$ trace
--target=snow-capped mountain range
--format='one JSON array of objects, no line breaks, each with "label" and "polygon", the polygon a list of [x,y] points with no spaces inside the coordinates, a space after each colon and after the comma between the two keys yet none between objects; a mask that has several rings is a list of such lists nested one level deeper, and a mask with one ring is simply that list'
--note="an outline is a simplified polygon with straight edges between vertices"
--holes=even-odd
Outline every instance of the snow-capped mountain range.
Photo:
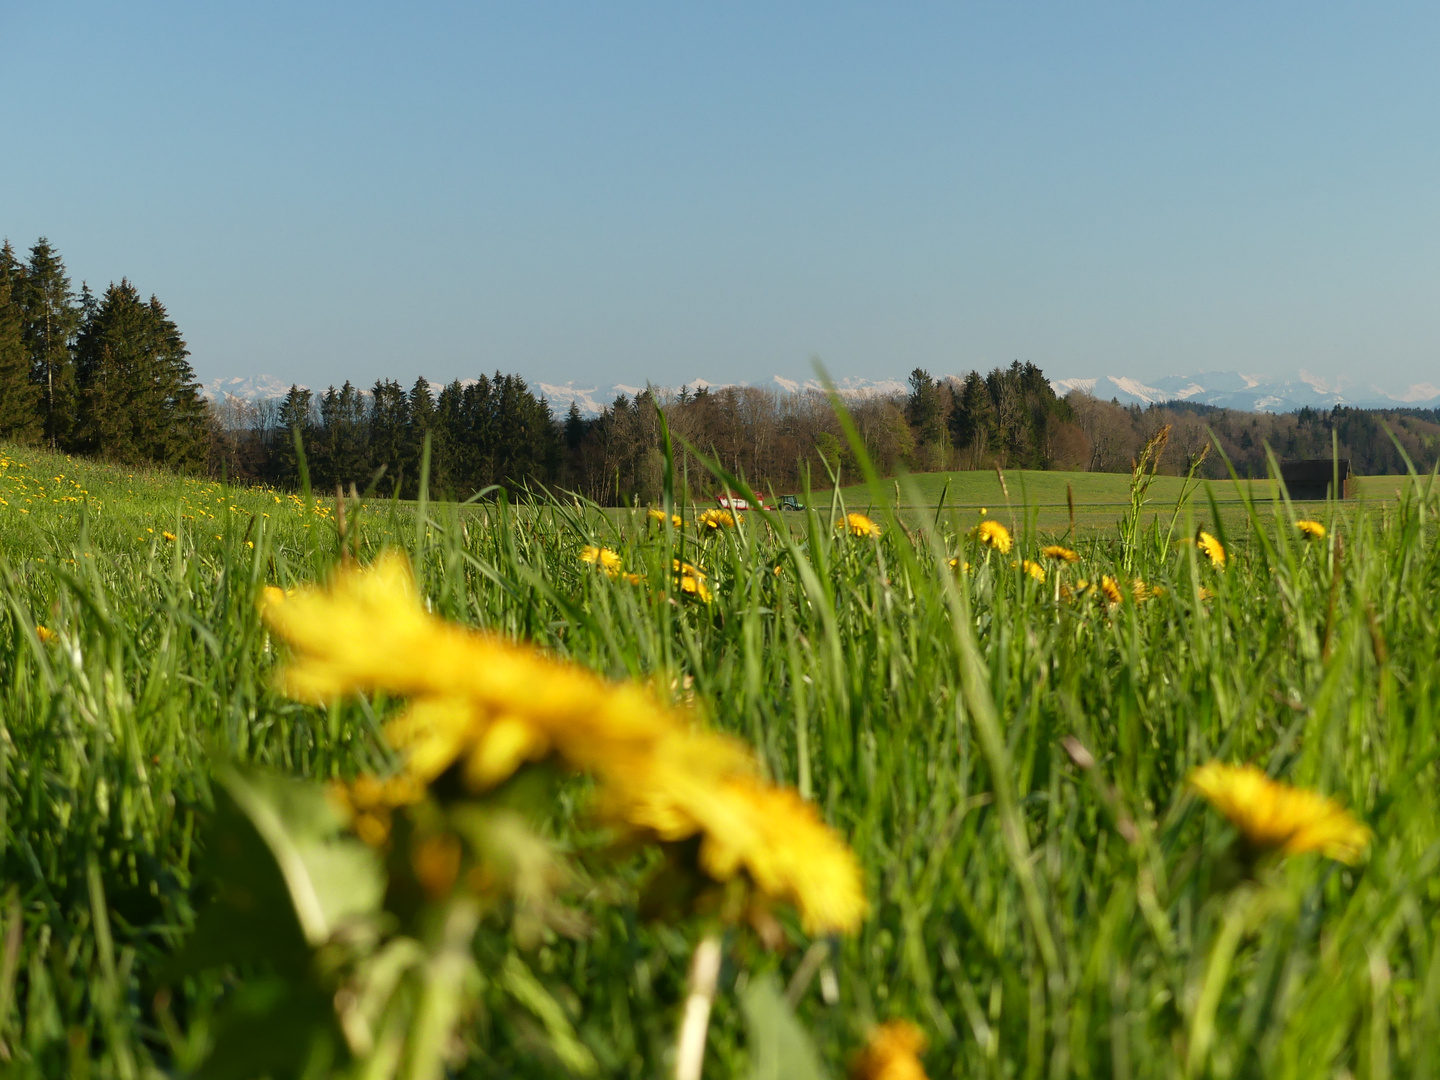
[{"label": "snow-capped mountain range", "polygon": [[[559,416],[566,414],[573,400],[583,416],[596,417],[620,395],[631,397],[644,391],[646,387],[617,384],[607,386],[578,384],[573,380],[563,383],[533,382],[529,384],[531,392],[547,399],[554,413]],[[204,395],[215,402],[227,397],[247,401],[261,401],[284,397],[288,392],[291,384],[272,375],[265,374],[246,378],[240,377],[215,379],[203,386]],[[902,381],[847,378],[838,381],[837,390],[842,396],[860,399],[874,396],[905,392],[908,386]],[[704,388],[716,392],[734,386],[758,385],[784,393],[796,393],[823,388],[817,380],[799,381],[777,376],[768,384],[724,383],[720,385],[699,377],[682,385],[692,391]],[[444,388],[441,383],[429,382],[432,393],[437,394]],[[471,383],[474,379],[461,379],[462,386]]]},{"label": "snow-capped mountain range", "polygon": [[1411,385],[1399,394],[1391,393],[1378,386],[1326,380],[1301,370],[1294,379],[1227,372],[1203,372],[1192,375],[1168,377],[1144,382],[1131,378],[1113,376],[1056,379],[1050,383],[1058,395],[1080,390],[1106,400],[1115,399],[1121,403],[1146,405],[1178,400],[1243,411],[1264,412],[1290,412],[1306,406],[1325,409],[1339,404],[1362,408],[1440,408],[1440,388],[1428,382]]},{"label": "snow-capped mountain range", "polygon": [[[1326,409],[1341,404],[1364,408],[1440,408],[1440,388],[1428,382],[1413,385],[1396,394],[1374,385],[1325,380],[1300,370],[1295,378],[1247,375],[1236,372],[1208,372],[1143,381],[1129,377],[1111,376],[1054,379],[1051,384],[1059,396],[1077,390],[1108,400],[1144,405],[1180,400],[1243,411],[1288,412],[1307,406]],[[573,401],[585,417],[597,416],[621,394],[632,397],[646,388],[622,384],[577,384],[574,380],[563,383],[531,382],[531,392],[546,397],[556,415],[564,416]],[[285,396],[291,384],[272,375],[215,379],[204,386],[205,395],[215,401],[227,397],[256,402]],[[700,377],[685,384],[691,391],[706,387],[713,393],[731,386],[753,385],[789,394],[822,389],[818,380],[799,381],[777,375],[768,383],[713,383]],[[902,380],[845,378],[836,385],[842,396],[859,399],[908,391]],[[438,394],[443,385],[431,382],[432,392]]]}]

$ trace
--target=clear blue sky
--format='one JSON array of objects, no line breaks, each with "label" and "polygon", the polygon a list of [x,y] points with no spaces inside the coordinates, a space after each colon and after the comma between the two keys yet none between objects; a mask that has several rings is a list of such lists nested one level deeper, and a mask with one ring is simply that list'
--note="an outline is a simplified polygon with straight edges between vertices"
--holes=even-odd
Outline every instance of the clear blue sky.
[{"label": "clear blue sky", "polygon": [[499,367],[549,382],[728,381],[804,375],[816,354],[839,376],[902,377],[918,364],[938,373],[1030,359],[1053,375],[1170,375],[1205,369],[1357,375],[1393,387],[1440,377],[1440,6],[1433,3],[610,3],[0,3],[0,231],[22,248],[47,234],[79,283],[125,277],[165,301],[187,336],[202,378],[267,372],[312,384],[385,375],[447,379]]}]

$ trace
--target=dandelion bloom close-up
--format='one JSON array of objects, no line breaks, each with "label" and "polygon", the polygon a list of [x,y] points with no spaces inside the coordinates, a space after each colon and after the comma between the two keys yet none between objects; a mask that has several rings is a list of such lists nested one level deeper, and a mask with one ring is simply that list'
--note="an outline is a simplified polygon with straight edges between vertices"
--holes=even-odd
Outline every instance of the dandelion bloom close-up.
[{"label": "dandelion bloom close-up", "polygon": [[36,635],[41,642],[49,644],[58,640],[59,636],[56,632],[51,630],[43,625],[36,625]]},{"label": "dandelion bloom close-up", "polygon": [[683,563],[678,559],[673,561],[676,586],[682,593],[693,596],[708,604],[713,597],[707,582],[706,573],[690,563]]},{"label": "dandelion bloom close-up", "polygon": [[917,1026],[906,1020],[893,1020],[880,1025],[873,1030],[865,1047],[854,1059],[849,1070],[849,1080],[926,1080],[926,1074],[918,1056],[926,1047],[926,1038]]},{"label": "dandelion bloom close-up", "polygon": [[1099,584],[1099,588],[1111,606],[1119,605],[1123,599],[1123,595],[1115,578],[1109,575],[1103,575]]},{"label": "dandelion bloom close-up", "polygon": [[1275,781],[1254,765],[1232,766],[1213,761],[1192,771],[1187,782],[1238,829],[1245,840],[1255,848],[1293,854],[1316,851],[1338,861],[1353,865],[1363,855],[1371,840],[1371,831],[1352,816],[1342,805],[1324,795]]},{"label": "dandelion bloom close-up", "polygon": [[1327,534],[1325,526],[1320,522],[1307,519],[1296,521],[1296,527],[1306,540],[1323,540]]},{"label": "dandelion bloom close-up", "polygon": [[992,519],[987,519],[975,527],[971,533],[972,538],[1002,554],[1006,554],[1011,550],[1012,540],[1009,530],[1001,523]]},{"label": "dandelion bloom close-up", "polygon": [[881,527],[864,513],[852,512],[846,515],[845,519],[836,523],[836,531],[847,531],[851,536],[860,537],[878,538],[881,534]]},{"label": "dandelion bloom close-up", "polygon": [[579,558],[582,562],[599,567],[612,577],[617,576],[622,568],[622,560],[618,553],[610,549],[593,545],[587,545],[582,548]]},{"label": "dandelion bloom close-up", "polygon": [[761,780],[758,765],[741,743],[700,729],[637,683],[611,683],[579,666],[553,659],[527,646],[445,622],[426,612],[404,556],[388,552],[371,569],[342,569],[328,588],[302,590],[284,604],[266,607],[266,620],[297,654],[282,676],[284,688],[298,698],[322,702],[356,691],[379,691],[411,698],[408,709],[384,728],[387,740],[403,755],[403,778],[348,785],[339,795],[372,837],[384,837],[389,810],[414,800],[418,790],[454,768],[470,790],[485,791],[502,782],[526,762],[556,756],[564,765],[596,776],[603,817],[616,825],[667,842],[699,837],[700,866],[709,877],[725,882],[743,873],[762,898],[792,903],[813,934],[854,930],[867,908],[858,864],[846,844],[799,795]]},{"label": "dandelion bloom close-up", "polygon": [[[647,513],[649,519],[663,525],[666,519],[666,515],[662,510],[655,508],[650,508]],[[683,522],[679,515],[671,515],[670,520],[673,527],[677,529],[681,527]]]},{"label": "dandelion bloom close-up", "polygon": [[1217,538],[1208,532],[1200,531],[1196,540],[1197,546],[1209,559],[1213,566],[1223,570],[1227,561],[1227,554],[1225,548]]},{"label": "dandelion bloom close-up", "polygon": [[1061,545],[1047,545],[1041,549],[1041,556],[1055,560],[1070,563],[1078,562],[1080,557],[1077,552]]},{"label": "dandelion bloom close-up", "polygon": [[735,527],[736,522],[735,515],[729,510],[712,508],[702,512],[698,518],[699,524],[704,528],[711,531],[718,531],[725,528]]},{"label": "dandelion bloom close-up", "polygon": [[1025,574],[1038,581],[1043,583],[1046,579],[1046,572],[1043,566],[1037,562],[1029,559],[1023,559],[1020,565]]}]

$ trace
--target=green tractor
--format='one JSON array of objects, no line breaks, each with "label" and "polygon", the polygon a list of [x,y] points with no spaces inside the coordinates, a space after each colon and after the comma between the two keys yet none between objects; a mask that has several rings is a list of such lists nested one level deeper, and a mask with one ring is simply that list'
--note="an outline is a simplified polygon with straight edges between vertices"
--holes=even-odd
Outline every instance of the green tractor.
[{"label": "green tractor", "polygon": [[796,495],[781,495],[778,500],[778,509],[782,511],[802,511],[806,508],[798,499]]}]

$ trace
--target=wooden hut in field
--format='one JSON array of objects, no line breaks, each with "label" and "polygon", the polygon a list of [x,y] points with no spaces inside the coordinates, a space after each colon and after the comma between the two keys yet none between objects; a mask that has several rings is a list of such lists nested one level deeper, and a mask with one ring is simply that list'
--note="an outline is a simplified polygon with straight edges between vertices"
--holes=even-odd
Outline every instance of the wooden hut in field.
[{"label": "wooden hut in field", "polygon": [[1350,498],[1352,476],[1349,458],[1334,459],[1325,458],[1285,462],[1280,465],[1281,478],[1292,501],[1322,501],[1328,499],[1337,475],[1337,467],[1340,486],[1338,498]]}]

